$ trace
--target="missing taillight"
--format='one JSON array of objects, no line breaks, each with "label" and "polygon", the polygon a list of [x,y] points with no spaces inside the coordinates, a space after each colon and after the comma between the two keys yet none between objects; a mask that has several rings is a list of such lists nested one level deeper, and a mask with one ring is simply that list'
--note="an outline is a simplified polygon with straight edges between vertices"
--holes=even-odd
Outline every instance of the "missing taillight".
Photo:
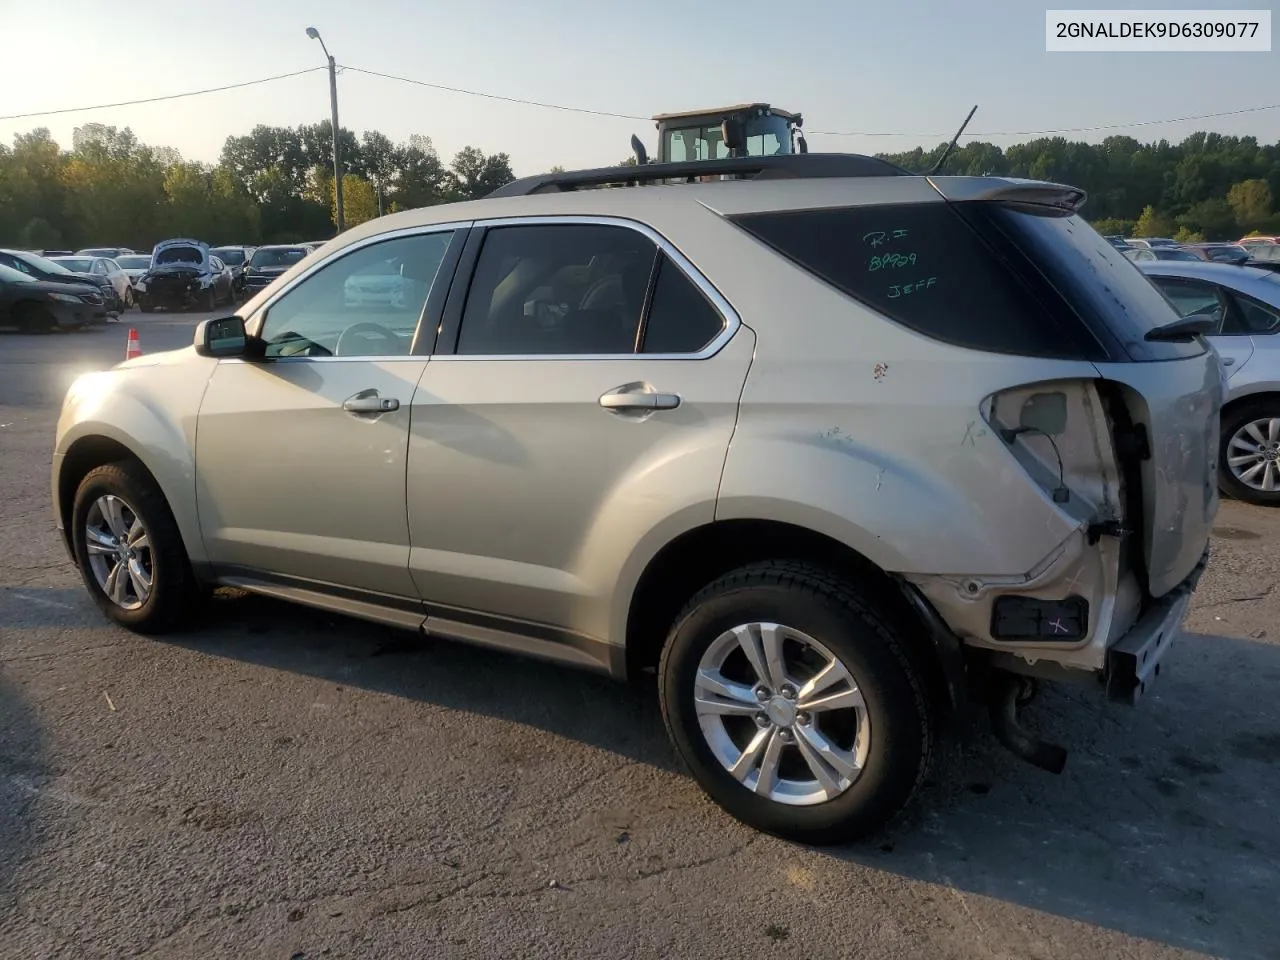
[{"label": "missing taillight", "polygon": [[1089,606],[1087,600],[1077,595],[1058,600],[1049,600],[1020,596],[1004,596],[996,600],[992,607],[991,636],[998,640],[1052,641],[1072,641],[1086,638],[1089,626]]}]

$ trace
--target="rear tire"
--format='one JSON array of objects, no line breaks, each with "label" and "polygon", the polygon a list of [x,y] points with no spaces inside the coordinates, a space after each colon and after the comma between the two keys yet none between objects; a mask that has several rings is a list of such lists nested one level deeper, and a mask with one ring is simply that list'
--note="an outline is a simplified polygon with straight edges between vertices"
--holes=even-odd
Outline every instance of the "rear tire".
[{"label": "rear tire", "polygon": [[[878,829],[902,809],[926,773],[933,737],[925,691],[892,627],[846,582],[810,564],[788,561],[755,564],[732,571],[699,592],[676,620],[659,664],[661,708],[673,745],[711,798],[730,814],[756,829],[800,842],[822,844],[850,841]],[[761,641],[756,657],[769,652],[768,636],[785,637],[776,645],[783,668],[770,680],[751,667],[745,645]],[[708,685],[730,679],[730,694],[722,696]],[[763,742],[758,759],[743,766],[754,745]],[[829,686],[817,682],[822,675],[843,677]],[[725,672],[707,665],[719,659]],[[819,686],[806,694],[805,681]]]},{"label": "rear tire", "polygon": [[[96,605],[110,620],[138,633],[162,633],[180,626],[199,601],[201,591],[192,571],[175,518],[157,484],[139,465],[127,461],[100,466],[90,471],[77,487],[71,516],[73,548],[83,581]],[[113,540],[131,550],[128,560],[107,545]],[[122,582],[114,600],[107,592]],[[107,572],[118,566],[116,581]],[[104,504],[114,504],[115,510],[104,509]],[[107,574],[105,583],[101,582],[100,574]]]},{"label": "rear tire", "polygon": [[[1219,488],[1234,498],[1252,504],[1273,507],[1280,506],[1280,398],[1264,398],[1243,403],[1231,410],[1222,418],[1218,474]],[[1269,481],[1276,489],[1266,490],[1259,487]],[[1237,466],[1233,469],[1230,459],[1237,459]],[[1245,477],[1260,485],[1253,486]]]}]

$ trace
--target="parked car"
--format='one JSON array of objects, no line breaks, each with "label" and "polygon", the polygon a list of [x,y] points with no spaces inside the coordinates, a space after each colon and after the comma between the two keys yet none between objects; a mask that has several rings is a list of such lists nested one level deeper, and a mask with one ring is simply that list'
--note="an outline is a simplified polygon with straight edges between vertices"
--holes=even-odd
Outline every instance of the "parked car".
[{"label": "parked car", "polygon": [[99,298],[103,301],[102,309],[95,319],[104,322],[113,315],[118,315],[118,308],[107,300],[111,297],[110,284],[105,275],[97,276],[73,272],[63,265],[50,259],[27,251],[0,249],[0,264],[31,276],[40,281],[73,284],[77,286],[88,286],[99,291]]},{"label": "parked car", "polygon": [[55,329],[77,329],[92,323],[104,314],[102,299],[96,288],[88,284],[41,280],[28,273],[0,264],[0,326],[15,327],[23,332],[49,332]]},{"label": "parked car", "polygon": [[147,272],[135,285],[141,309],[146,313],[156,308],[179,309],[199,308],[212,311],[222,304],[232,304],[235,298],[231,273],[218,257],[212,256],[207,244],[193,239],[180,238],[161,242],[152,250],[152,264]]},{"label": "parked car", "polygon": [[1173,239],[1156,237],[1147,237],[1143,238],[1127,238],[1125,242],[1131,247],[1150,248],[1165,246],[1175,246],[1178,244]]},{"label": "parked car", "polygon": [[116,259],[117,264],[133,284],[144,276],[151,266],[151,256],[147,254],[127,254]]},{"label": "parked car", "polygon": [[1237,499],[1268,506],[1280,506],[1280,273],[1219,263],[1161,263],[1143,263],[1140,268],[1162,291],[1182,316],[1203,315],[1211,318],[1213,326],[1206,336],[1221,357],[1228,376],[1228,398],[1221,415],[1221,445],[1218,459],[1219,487]]},{"label": "parked car", "polygon": [[132,308],[134,301],[133,283],[114,260],[104,257],[72,256],[59,256],[50,259],[77,275],[92,282],[101,288],[109,310],[121,312]]},{"label": "parked car", "polygon": [[210,253],[223,261],[232,273],[233,287],[236,295],[243,294],[245,287],[244,271],[255,248],[235,245],[212,248]]},{"label": "parked car", "polygon": [[1124,255],[1129,259],[1135,262],[1148,262],[1158,260],[1189,261],[1197,261],[1201,258],[1192,252],[1173,246],[1157,246],[1149,248],[1131,248],[1123,251]]},{"label": "parked car", "polygon": [[1280,245],[1280,236],[1272,236],[1256,235],[1243,238],[1236,242],[1241,246],[1266,245]]},{"label": "parked car", "polygon": [[292,267],[303,260],[310,252],[303,245],[291,244],[287,245],[266,245],[256,248],[246,268],[244,278],[246,292],[251,294],[259,292]]},{"label": "parked car", "polygon": [[1124,238],[1118,235],[1107,235],[1103,237],[1115,247],[1120,250],[1124,251],[1132,248],[1128,241]]},{"label": "parked car", "polygon": [[[699,173],[768,177],[631,189],[574,189],[622,179],[659,182],[688,175],[681,163],[544,175],[508,184],[486,200],[409,210],[352,227],[229,316],[200,323],[191,349],[143,356],[72,384],[60,417],[52,474],[56,518],[90,595],[108,619],[141,632],[164,632],[192,614],[199,591],[219,582],[419,631],[628,677],[656,671],[662,714],[677,751],[715,801],[753,827],[810,842],[839,841],[879,827],[923,780],[938,725],[963,694],[990,701],[999,738],[1032,763],[1060,771],[1066,754],[1017,726],[1031,676],[1086,679],[1128,703],[1152,683],[1202,572],[1219,499],[1213,471],[1223,380],[1217,356],[1149,281],[1077,215],[1082,190],[1018,179],[917,176],[875,158],[815,154],[700,162]],[[351,305],[342,292],[390,264],[420,287],[400,304]]]},{"label": "parked car", "polygon": [[1237,244],[1213,243],[1182,244],[1181,249],[1191,253],[1198,259],[1205,261],[1244,265],[1250,258],[1250,250]]},{"label": "parked car", "polygon": [[121,256],[126,255],[130,255],[136,253],[133,249],[125,247],[103,247],[99,248],[88,248],[75,251],[74,256],[91,257],[102,257],[110,259],[117,259]]}]

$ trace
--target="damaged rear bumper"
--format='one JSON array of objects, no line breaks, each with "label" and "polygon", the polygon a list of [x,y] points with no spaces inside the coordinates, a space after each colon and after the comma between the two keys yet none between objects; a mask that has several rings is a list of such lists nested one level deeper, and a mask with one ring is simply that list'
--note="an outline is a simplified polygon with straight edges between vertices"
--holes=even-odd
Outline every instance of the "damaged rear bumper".
[{"label": "damaged rear bumper", "polygon": [[1183,582],[1151,605],[1139,618],[1129,631],[1107,650],[1104,682],[1108,699],[1135,704],[1160,671],[1161,662],[1179,633],[1193,594],[1208,563],[1210,552],[1206,549],[1197,565]]}]

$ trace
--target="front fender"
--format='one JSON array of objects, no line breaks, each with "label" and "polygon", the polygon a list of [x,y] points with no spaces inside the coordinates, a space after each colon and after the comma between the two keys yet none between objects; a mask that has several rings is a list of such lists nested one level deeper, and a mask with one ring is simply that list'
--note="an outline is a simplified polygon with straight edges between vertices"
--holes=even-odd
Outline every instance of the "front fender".
[{"label": "front fender", "polygon": [[143,464],[159,484],[178,525],[191,561],[197,565],[206,559],[196,511],[194,447],[199,405],[216,360],[197,357],[193,351],[182,351],[183,363],[166,362],[165,355],[155,355],[129,366],[81,376],[68,388],[57,427],[52,469],[53,506],[61,529],[65,506],[61,496],[63,472],[70,465],[83,463],[77,453],[101,438],[124,447]]}]

